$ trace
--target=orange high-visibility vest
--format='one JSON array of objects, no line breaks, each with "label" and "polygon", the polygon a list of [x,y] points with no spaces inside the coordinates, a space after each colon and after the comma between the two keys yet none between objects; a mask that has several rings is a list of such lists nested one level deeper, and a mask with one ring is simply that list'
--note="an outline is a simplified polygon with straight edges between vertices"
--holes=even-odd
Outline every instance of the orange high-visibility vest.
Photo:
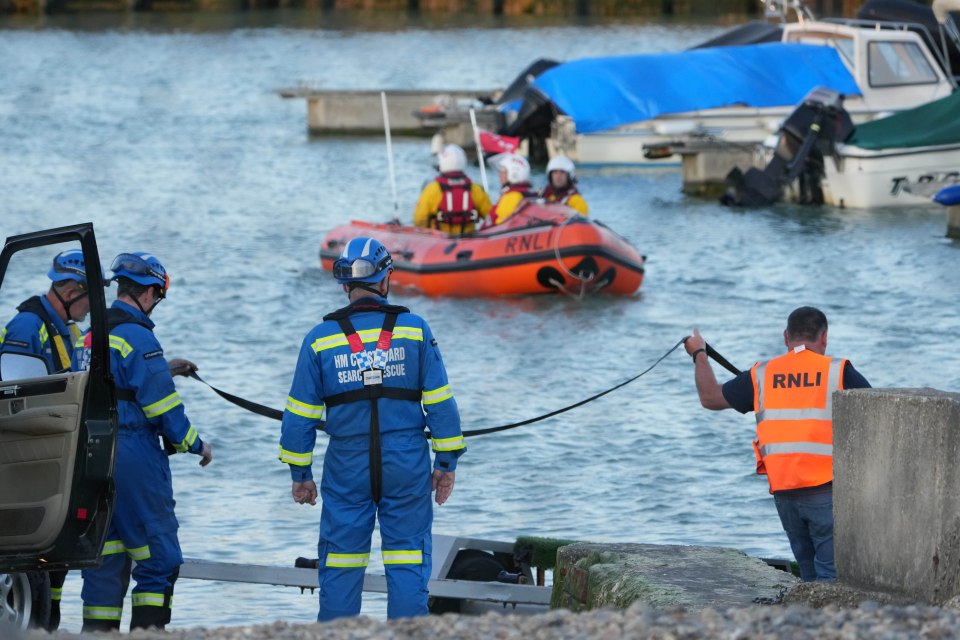
[{"label": "orange high-visibility vest", "polygon": [[754,446],[758,461],[757,472],[767,474],[771,492],[822,485],[832,481],[832,393],[843,388],[842,373],[846,360],[817,354],[801,345],[784,355],[755,365],[750,371],[754,389],[754,407],[757,423],[757,435]]}]

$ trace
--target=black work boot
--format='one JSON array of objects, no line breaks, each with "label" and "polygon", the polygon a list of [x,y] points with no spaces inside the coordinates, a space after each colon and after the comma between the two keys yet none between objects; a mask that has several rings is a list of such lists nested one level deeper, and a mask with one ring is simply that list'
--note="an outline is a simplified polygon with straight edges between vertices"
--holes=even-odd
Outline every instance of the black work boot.
[{"label": "black work boot", "polygon": [[132,609],[132,613],[130,625],[130,630],[141,628],[152,628],[164,630],[166,624],[170,619],[170,608],[163,606],[137,606]]},{"label": "black work boot", "polygon": [[81,632],[84,633],[100,632],[119,631],[120,627],[120,620],[110,620],[90,619],[84,618]]},{"label": "black work boot", "polygon": [[68,571],[65,570],[61,571],[49,571],[51,593],[50,614],[45,630],[52,632],[59,628],[61,617],[61,612],[60,608],[62,589]]}]

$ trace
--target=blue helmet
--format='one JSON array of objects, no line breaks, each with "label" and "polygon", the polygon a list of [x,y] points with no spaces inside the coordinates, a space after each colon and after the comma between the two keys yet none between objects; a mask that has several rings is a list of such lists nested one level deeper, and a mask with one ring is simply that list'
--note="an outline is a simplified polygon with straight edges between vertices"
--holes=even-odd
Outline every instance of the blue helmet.
[{"label": "blue helmet", "polygon": [[333,266],[333,274],[339,284],[358,283],[377,283],[384,279],[393,268],[393,259],[383,244],[374,238],[358,237],[350,240],[345,244],[340,257],[335,262]]},{"label": "blue helmet", "polygon": [[161,295],[165,295],[170,283],[170,278],[160,261],[154,255],[144,252],[120,253],[114,260],[110,268],[113,274],[109,281],[125,278],[142,285],[147,286],[155,285],[160,287]]},{"label": "blue helmet", "polygon": [[70,249],[62,252],[54,257],[52,266],[48,272],[48,276],[52,282],[60,282],[68,280],[72,280],[85,285],[87,281],[83,253],[80,249]]}]

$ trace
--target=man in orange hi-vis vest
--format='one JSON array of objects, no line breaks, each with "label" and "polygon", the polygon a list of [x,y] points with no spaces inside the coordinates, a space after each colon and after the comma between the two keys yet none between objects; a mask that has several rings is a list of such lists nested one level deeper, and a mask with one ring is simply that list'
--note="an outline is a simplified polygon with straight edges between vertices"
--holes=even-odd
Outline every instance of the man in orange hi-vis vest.
[{"label": "man in orange hi-vis vest", "polygon": [[754,447],[757,458],[757,473],[766,475],[779,515],[804,581],[836,579],[833,545],[832,454],[832,394],[836,390],[871,387],[869,383],[847,360],[825,355],[827,343],[827,317],[814,307],[800,307],[789,315],[784,336],[787,354],[757,364],[720,386],[707,359],[705,342],[697,330],[685,341],[685,349],[694,361],[696,386],[702,406],[712,410],[733,408],[742,413],[754,411],[758,423]]}]

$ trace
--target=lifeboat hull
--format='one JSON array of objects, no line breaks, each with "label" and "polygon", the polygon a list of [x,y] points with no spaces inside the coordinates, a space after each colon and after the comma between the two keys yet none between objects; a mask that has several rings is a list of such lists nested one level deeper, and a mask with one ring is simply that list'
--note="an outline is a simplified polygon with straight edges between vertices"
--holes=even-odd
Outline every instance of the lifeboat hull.
[{"label": "lifeboat hull", "polygon": [[582,216],[564,205],[531,202],[526,203],[503,224],[456,238],[438,231],[399,225],[356,221],[333,228],[322,240],[320,255],[322,266],[329,271],[346,242],[355,237],[374,237],[383,243],[393,256],[395,269],[392,282],[396,285],[413,288],[429,295],[446,296],[512,296],[545,293],[564,293],[579,296],[601,292],[628,296],[638,291],[643,279],[645,258],[626,240],[602,224]]}]

